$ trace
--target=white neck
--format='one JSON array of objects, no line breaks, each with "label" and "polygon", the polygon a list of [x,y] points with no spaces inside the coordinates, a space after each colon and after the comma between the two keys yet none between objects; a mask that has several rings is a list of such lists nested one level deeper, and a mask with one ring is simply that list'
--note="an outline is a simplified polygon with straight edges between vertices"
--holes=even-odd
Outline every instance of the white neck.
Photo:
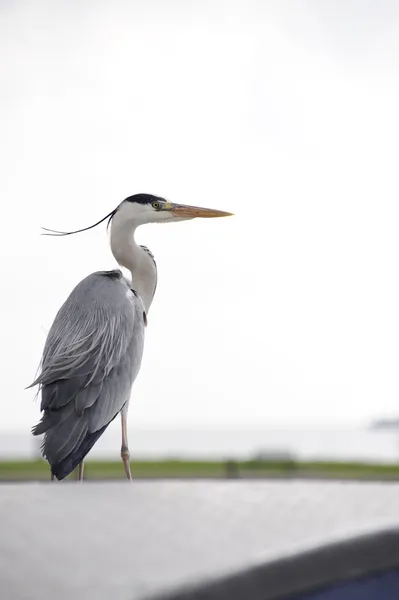
[{"label": "white neck", "polygon": [[154,295],[157,282],[157,271],[153,260],[149,254],[135,242],[134,236],[138,223],[129,218],[128,221],[121,211],[117,211],[111,222],[111,226],[110,243],[112,252],[119,265],[129,270],[131,274],[132,280],[131,286],[142,298],[146,312],[148,313]]}]

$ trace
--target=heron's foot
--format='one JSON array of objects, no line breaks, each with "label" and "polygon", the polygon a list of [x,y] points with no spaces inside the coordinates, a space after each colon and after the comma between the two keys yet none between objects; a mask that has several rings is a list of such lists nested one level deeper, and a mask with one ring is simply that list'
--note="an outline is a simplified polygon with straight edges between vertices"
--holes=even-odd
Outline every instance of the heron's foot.
[{"label": "heron's foot", "polygon": [[130,454],[129,449],[127,445],[122,445],[121,450],[121,456],[123,463],[127,479],[131,481],[132,479],[130,464]]}]

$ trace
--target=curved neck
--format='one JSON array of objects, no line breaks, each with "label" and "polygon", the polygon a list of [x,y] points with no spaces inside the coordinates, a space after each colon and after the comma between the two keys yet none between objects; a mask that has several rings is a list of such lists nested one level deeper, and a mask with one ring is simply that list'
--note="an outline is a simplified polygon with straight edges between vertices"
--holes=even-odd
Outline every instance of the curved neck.
[{"label": "curved neck", "polygon": [[130,271],[132,280],[131,286],[141,297],[145,307],[145,311],[148,312],[152,302],[157,282],[157,270],[153,259],[146,251],[137,244],[134,238],[135,231],[137,227],[137,223],[125,220],[116,213],[111,222],[110,244],[112,253],[120,266],[124,267]]}]

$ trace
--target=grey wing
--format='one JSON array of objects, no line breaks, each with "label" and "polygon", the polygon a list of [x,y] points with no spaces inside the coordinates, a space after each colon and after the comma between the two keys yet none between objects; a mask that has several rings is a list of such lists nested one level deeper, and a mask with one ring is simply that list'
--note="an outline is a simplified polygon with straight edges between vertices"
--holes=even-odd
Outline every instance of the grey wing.
[{"label": "grey wing", "polygon": [[142,301],[129,287],[119,271],[93,273],[78,284],[58,313],[48,335],[44,349],[40,375],[32,385],[39,384],[41,389],[43,418],[33,430],[34,435],[45,433],[43,452],[52,466],[63,460],[74,451],[90,436],[102,431],[118,414],[129,399],[132,385],[140,368],[144,343],[145,315]]}]

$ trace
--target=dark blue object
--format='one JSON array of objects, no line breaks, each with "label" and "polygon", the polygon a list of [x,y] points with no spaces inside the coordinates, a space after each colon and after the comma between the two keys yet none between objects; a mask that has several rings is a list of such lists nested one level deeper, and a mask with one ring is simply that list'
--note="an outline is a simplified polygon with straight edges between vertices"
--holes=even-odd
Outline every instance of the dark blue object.
[{"label": "dark blue object", "polygon": [[343,583],[320,592],[300,596],[299,598],[296,596],[295,600],[399,600],[399,571],[397,570],[355,581]]}]

